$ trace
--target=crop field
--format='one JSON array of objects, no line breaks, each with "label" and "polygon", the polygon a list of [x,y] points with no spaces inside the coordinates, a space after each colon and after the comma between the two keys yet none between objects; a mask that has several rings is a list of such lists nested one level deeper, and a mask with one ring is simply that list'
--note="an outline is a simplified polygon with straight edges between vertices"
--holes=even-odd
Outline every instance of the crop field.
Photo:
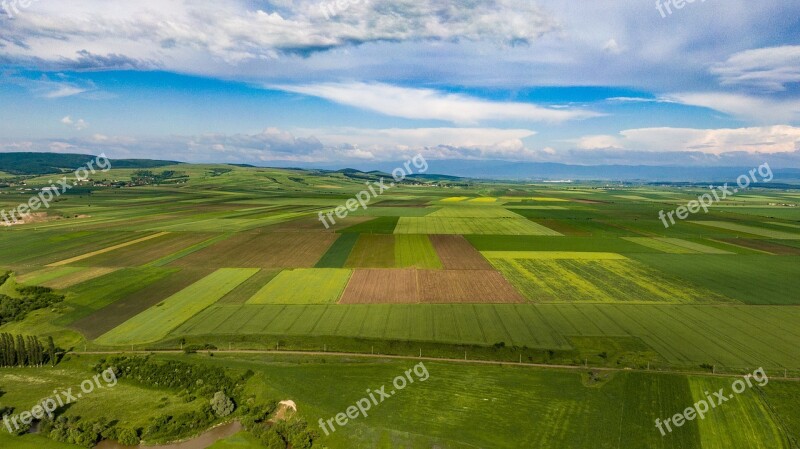
[{"label": "crop field", "polygon": [[[329,389],[331,377],[313,377],[336,365],[343,385],[357,386],[357,398],[365,388],[364,366],[381,373],[403,361],[357,361],[314,363],[316,355],[293,356],[292,362],[262,365],[271,355],[235,355],[228,350],[286,350],[350,352],[509,361],[584,367],[573,372],[431,363],[442,370],[432,385],[460,394],[456,408],[430,406],[430,398],[453,401],[425,388],[375,414],[375,421],[320,440],[330,448],[371,447],[531,447],[672,448],[785,447],[800,435],[796,385],[777,378],[800,373],[800,239],[794,210],[768,205],[798,201],[784,192],[763,191],[665,229],[657,212],[693,199],[692,189],[657,187],[608,188],[598,183],[568,186],[466,182],[445,187],[447,181],[402,185],[326,230],[316,214],[342,205],[365,185],[342,174],[233,167],[220,177],[207,175],[212,168],[191,166],[188,184],[95,190],[91,196],[72,195],[58,205],[59,219],[0,230],[0,266],[14,273],[0,291],[15,298],[17,285],[51,287],[66,299],[1,326],[0,331],[53,337],[61,348],[72,348],[70,370],[96,356],[81,351],[176,350],[183,345],[214,345],[214,357],[157,354],[150,357],[240,364],[287,398],[299,399],[303,417],[328,417],[343,405],[341,385]],[[663,438],[653,426],[654,419],[672,416],[697,400],[702,391],[724,387],[727,379],[701,376],[699,372],[741,372],[761,366],[776,378],[767,386],[740,396],[723,411]],[[474,421],[503,415],[491,440]],[[44,447],[42,437],[31,434],[12,447]],[[252,435],[245,433],[218,445],[249,447]],[[410,411],[441,410],[435,425]],[[0,369],[0,392],[18,385]],[[0,408],[21,399],[10,392],[0,398]],[[523,429],[504,421],[509,417],[531,423]],[[524,390],[517,403],[503,391]],[[93,414],[88,401],[73,412]],[[471,382],[481,382],[481,393],[466,387]],[[129,421],[124,409],[109,408]],[[145,394],[133,387],[122,395]],[[169,410],[185,410],[170,400]],[[402,423],[389,418],[402,411]],[[130,402],[137,408],[150,401]]]},{"label": "crop field", "polygon": [[[749,389],[739,395],[735,395],[717,409],[710,413],[707,419],[697,421],[702,448],[721,449],[743,446],[750,448],[772,448],[787,447],[787,436],[779,424],[772,419],[772,412],[756,391]],[[689,382],[694,402],[701,400],[705,397],[705,392],[717,391],[721,388],[725,389],[726,393],[731,390],[730,380],[726,380],[703,378],[690,378]],[[768,389],[769,385],[755,389]]]},{"label": "crop field", "polygon": [[452,270],[480,270],[491,269],[491,266],[485,258],[462,236],[456,235],[433,235],[430,239],[445,269]]},{"label": "crop field", "polygon": [[225,261],[223,265],[227,267],[246,268],[311,268],[319,261],[336,239],[335,234],[311,233],[259,233],[257,234],[241,234],[222,241],[177,260],[170,265],[174,266],[191,267],[199,266],[208,267],[216,267],[220,265],[220,261]]},{"label": "crop field", "polygon": [[556,236],[562,234],[524,218],[460,218],[442,217],[430,215],[425,217],[404,217],[400,218],[394,231],[395,234],[457,234],[466,235],[473,234],[496,235],[543,235]]},{"label": "crop field", "polygon": [[348,268],[393,268],[396,262],[395,249],[395,239],[393,235],[379,235],[361,234],[352,249],[344,266]]},{"label": "crop field", "polygon": [[695,224],[741,233],[774,239],[800,240],[800,233],[795,233],[770,229],[763,227],[759,227],[728,222],[712,221],[696,221]]},{"label": "crop field", "polygon": [[248,300],[246,304],[321,304],[334,303],[338,301],[352,274],[351,270],[345,269],[320,268],[312,269],[296,269],[282,271]]},{"label": "crop field", "polygon": [[106,307],[111,304],[124,298],[171,274],[176,269],[144,268],[130,268],[113,272],[75,286],[68,290],[65,305],[71,310],[59,318],[58,323],[69,324],[90,315]]},{"label": "crop field", "polygon": [[[797,346],[800,342],[800,311],[775,307],[620,304],[418,304],[342,305],[293,306],[269,305],[215,305],[193,318],[173,332],[172,336],[249,335],[302,335],[316,337],[358,337],[390,340],[491,345],[500,342],[533,348],[571,350],[570,336],[601,337],[635,337],[641,339],[671,364],[677,366],[694,366],[705,363],[732,368],[760,367],[798,369]],[[766,328],[765,332],[753,333],[752,328]],[[130,339],[126,344],[139,343]]]},{"label": "crop field", "polygon": [[126,295],[114,296],[120,298],[109,304],[71,323],[70,327],[81,332],[88,338],[96,338],[100,336],[166,298],[188,287],[211,273],[213,270],[201,268],[193,269],[186,268],[177,270],[173,269],[163,270],[158,279],[139,288]]},{"label": "crop field", "polygon": [[383,270],[373,269],[371,270],[356,270],[341,299],[340,304],[427,303],[441,304],[454,303],[515,303],[524,302],[524,298],[498,273],[492,270],[413,270],[401,269]]},{"label": "crop field", "polygon": [[405,269],[360,269],[354,271],[349,283],[342,296],[340,302],[344,304],[404,303],[419,303],[417,270]]},{"label": "crop field", "polygon": [[336,240],[315,266],[315,268],[343,268],[359,238],[360,234],[354,233],[346,233],[344,234],[340,234]]},{"label": "crop field", "polygon": [[683,303],[725,302],[730,300],[710,291],[689,289],[674,280],[670,280],[644,264],[610,253],[494,252],[483,253],[496,268],[530,300],[536,302],[650,302]]},{"label": "crop field", "polygon": [[149,342],[158,340],[164,337],[171,331],[195,315],[216,302],[221,298],[257,272],[257,269],[242,269],[224,268],[218,270],[143,312],[126,321],[120,325],[97,339],[100,344],[119,344],[131,338],[137,341]]},{"label": "crop field", "polygon": [[636,237],[627,237],[623,239],[660,251],[664,253],[675,254],[731,254],[730,252],[698,243],[676,238],[658,238]]},{"label": "crop field", "polygon": [[116,267],[134,267],[143,265],[185,250],[209,239],[212,235],[199,233],[170,233],[133,245],[101,254],[72,263],[73,266]]},{"label": "crop field", "polygon": [[395,267],[402,268],[435,269],[441,269],[443,266],[428,236],[426,235],[398,235],[393,237],[395,238]]}]

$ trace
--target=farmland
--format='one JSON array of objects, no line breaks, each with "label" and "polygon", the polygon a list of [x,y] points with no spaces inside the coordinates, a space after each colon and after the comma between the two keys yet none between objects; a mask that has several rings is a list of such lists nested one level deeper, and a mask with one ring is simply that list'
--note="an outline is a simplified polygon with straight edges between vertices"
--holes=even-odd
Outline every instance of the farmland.
[{"label": "farmland", "polygon": [[[258,351],[288,350],[382,354],[572,366],[576,372],[431,363],[432,384],[445,393],[430,392],[427,385],[348,431],[324,438],[327,447],[516,447],[520,444],[569,449],[590,443],[597,447],[723,448],[739,442],[749,447],[786,447],[787,435],[797,435],[797,417],[790,405],[798,393],[793,383],[778,383],[743,396],[717,416],[663,439],[652,426],[654,417],[668,417],[696,401],[700,389],[719,388],[719,379],[702,376],[703,372],[742,373],[762,365],[773,376],[800,375],[800,263],[800,215],[766,206],[796,200],[789,191],[763,191],[734,205],[714,207],[707,216],[664,229],[657,211],[687,201],[692,191],[648,186],[609,189],[593,183],[568,187],[463,181],[456,187],[434,181],[403,185],[326,229],[317,215],[343,204],[364,185],[340,173],[228,167],[223,175],[211,176],[220,166],[185,165],[172,167],[187,174],[187,184],[95,190],[90,197],[69,196],[57,206],[60,219],[11,227],[0,232],[0,264],[12,273],[0,293],[14,296],[18,285],[51,287],[65,300],[0,327],[0,331],[50,336],[75,359],[64,365],[72,377],[92,351],[177,350],[184,346],[224,349],[196,363],[227,364],[257,373],[247,388],[294,398],[308,417],[326,417],[342,405],[337,398],[404,364],[395,360],[318,362],[317,356],[227,355],[225,350]],[[469,423],[487,415],[489,409],[523,423],[536,416],[536,424],[520,433],[517,426],[497,422],[493,440]],[[410,412],[428,409],[430,400],[457,401],[473,420],[449,411],[430,424]],[[248,447],[254,440],[245,432],[217,444],[221,447]],[[0,370],[0,389],[17,388],[12,378]],[[18,447],[39,445],[43,438],[29,435]],[[0,399],[14,403],[30,399],[14,393]],[[607,378],[589,373],[592,368],[609,369]],[[145,393],[133,387],[121,391],[123,397]],[[389,423],[391,412],[403,417],[403,424]],[[14,193],[2,199],[13,203],[22,195]],[[481,384],[480,391],[465,387],[468,381]],[[130,420],[124,409],[114,408],[113,413]],[[586,418],[600,414],[602,427]],[[170,398],[168,409],[185,410]],[[331,387],[335,375],[349,380]],[[89,401],[76,412],[88,413]],[[442,377],[433,381],[433,366]],[[179,356],[156,354],[158,360]],[[145,403],[131,400],[133,410]]]}]

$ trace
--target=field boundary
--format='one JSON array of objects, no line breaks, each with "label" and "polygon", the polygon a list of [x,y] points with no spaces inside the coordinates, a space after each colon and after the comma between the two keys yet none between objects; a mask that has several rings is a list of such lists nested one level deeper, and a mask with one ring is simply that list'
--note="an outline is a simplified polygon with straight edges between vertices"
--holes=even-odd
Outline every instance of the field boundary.
[{"label": "field boundary", "polygon": [[[416,360],[449,363],[484,365],[515,366],[557,370],[584,371],[588,370],[610,372],[632,372],[673,375],[677,374],[723,378],[740,378],[742,374],[714,373],[695,371],[667,370],[663,369],[655,370],[585,366],[566,365],[503,361],[458,359],[423,356],[418,357],[412,356],[342,352],[312,351],[280,350],[208,350],[203,352],[226,355],[244,354],[319,356],[343,358],[351,357],[375,359],[408,360]],[[86,355],[162,354],[184,354],[183,350],[134,350],[128,351],[120,350],[118,351],[68,351],[67,354]],[[800,382],[800,377],[781,377],[774,380]]]}]

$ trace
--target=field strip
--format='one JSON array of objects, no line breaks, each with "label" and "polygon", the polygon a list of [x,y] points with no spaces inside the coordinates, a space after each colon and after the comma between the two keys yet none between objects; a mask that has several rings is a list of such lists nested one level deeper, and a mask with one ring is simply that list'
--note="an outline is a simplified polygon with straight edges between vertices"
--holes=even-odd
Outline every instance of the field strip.
[{"label": "field strip", "polygon": [[793,228],[800,229],[800,225],[794,224],[785,223],[777,222],[766,222],[769,224],[776,225],[780,226]]},{"label": "field strip", "polygon": [[604,252],[580,252],[558,251],[483,251],[482,254],[488,259],[519,259],[552,260],[565,259],[576,260],[627,260],[628,258],[620,254]]},{"label": "field strip", "polygon": [[170,234],[167,232],[162,232],[156,234],[113,246],[78,256],[58,262],[47,265],[49,267],[53,267],[62,266],[90,258],[94,256],[102,254],[139,243]]},{"label": "field strip", "polygon": [[120,267],[92,267],[81,270],[77,272],[68,274],[40,284],[43,286],[55,289],[65,289],[111,273],[123,269]]},{"label": "field strip", "polygon": [[234,234],[222,234],[191,246],[173,254],[161,258],[144,265],[150,267],[161,267],[181,258],[210,246],[216,243],[231,237]]},{"label": "field strip", "polygon": [[[282,355],[345,358],[359,358],[393,360],[416,360],[447,363],[504,366],[513,366],[559,370],[586,371],[587,367],[583,366],[550,364],[543,364],[520,362],[463,359],[457,358],[441,358],[425,356],[411,356],[376,354],[344,352],[304,351],[279,350],[273,349],[269,350],[213,350],[213,354],[226,355],[248,354],[259,355]],[[657,370],[650,370],[635,368],[588,367],[588,369],[606,372],[633,372],[668,375],[680,374],[713,378],[731,378],[742,379],[742,374],[710,373],[706,371],[687,371],[677,370],[673,371],[661,369]],[[69,351],[68,354],[103,355],[145,354],[184,354],[183,350],[157,350],[85,351]],[[775,380],[800,382],[800,377],[780,377]]]},{"label": "field strip", "polygon": [[67,275],[87,269],[86,267],[52,267],[39,270],[23,275],[18,275],[16,279],[18,283],[32,285],[41,285],[46,282],[49,282]]},{"label": "field strip", "polygon": [[730,241],[725,241],[714,239],[708,239],[710,240],[719,243],[732,246],[743,249],[749,250],[768,255],[775,255],[772,253],[767,251],[746,246],[739,244],[734,243]]},{"label": "field strip", "polygon": [[692,221],[691,223],[737,232],[740,232],[763,237],[788,240],[800,240],[800,234],[798,234],[758,227],[720,221]]},{"label": "field strip", "polygon": [[244,269],[222,268],[130,319],[97,339],[102,344],[127,344],[138,342],[152,342],[166,337],[171,331],[210,306],[259,271],[258,269]]}]

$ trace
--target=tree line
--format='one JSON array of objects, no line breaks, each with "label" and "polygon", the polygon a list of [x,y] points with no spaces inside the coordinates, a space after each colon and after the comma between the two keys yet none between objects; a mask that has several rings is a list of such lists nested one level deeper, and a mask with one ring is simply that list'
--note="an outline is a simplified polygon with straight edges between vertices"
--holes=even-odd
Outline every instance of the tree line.
[{"label": "tree line", "polygon": [[7,333],[2,333],[0,336],[0,367],[43,366],[48,363],[54,367],[57,362],[57,351],[52,337],[47,337],[47,347],[45,347],[38,338],[32,336],[14,335]]}]

